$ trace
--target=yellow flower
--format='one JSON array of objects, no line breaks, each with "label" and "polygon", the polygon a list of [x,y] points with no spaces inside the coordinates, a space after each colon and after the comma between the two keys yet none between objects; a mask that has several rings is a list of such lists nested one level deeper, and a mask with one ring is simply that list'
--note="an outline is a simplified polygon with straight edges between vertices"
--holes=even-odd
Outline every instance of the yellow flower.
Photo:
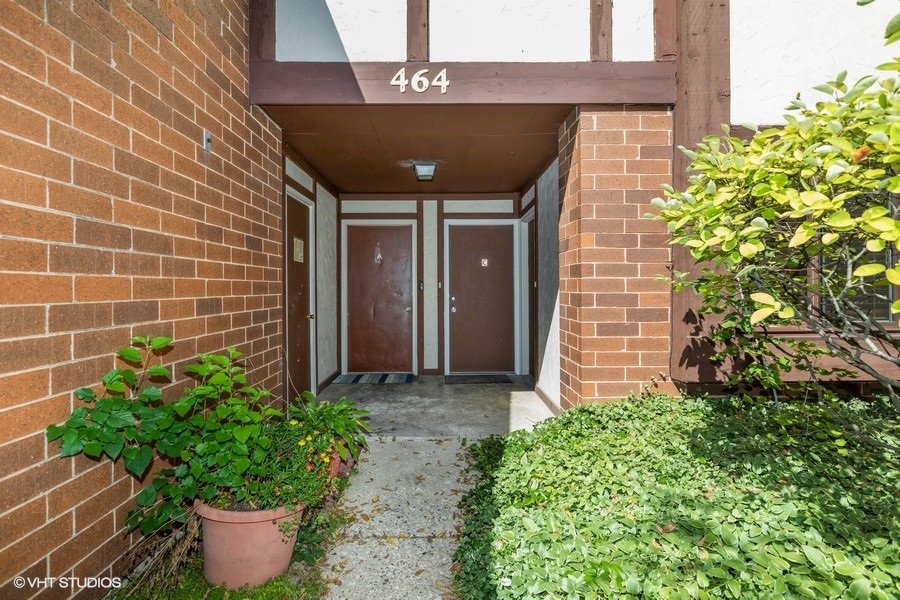
[{"label": "yellow flower", "polygon": [[331,459],[330,456],[324,456],[322,460],[327,464],[330,463]]},{"label": "yellow flower", "polygon": [[303,446],[307,443],[307,440],[300,440],[298,443],[298,445],[302,447]]},{"label": "yellow flower", "polygon": [[308,435],[306,438],[307,441],[311,441],[313,439],[311,435]]},{"label": "yellow flower", "polygon": [[299,421],[295,419],[290,420],[290,426],[294,426],[298,425]]}]

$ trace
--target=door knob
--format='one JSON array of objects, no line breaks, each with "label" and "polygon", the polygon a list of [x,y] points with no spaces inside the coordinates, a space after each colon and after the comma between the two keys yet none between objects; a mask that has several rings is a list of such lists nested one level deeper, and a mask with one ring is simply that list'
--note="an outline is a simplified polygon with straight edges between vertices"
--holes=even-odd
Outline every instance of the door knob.
[{"label": "door knob", "polygon": [[405,311],[408,313],[411,312],[411,307],[406,307]]},{"label": "door knob", "polygon": [[451,307],[451,309],[450,309],[452,313],[455,313],[457,311],[456,307]]},{"label": "door knob", "polygon": [[313,314],[308,314],[307,313],[306,318],[310,320],[314,320],[315,319],[315,315]]}]

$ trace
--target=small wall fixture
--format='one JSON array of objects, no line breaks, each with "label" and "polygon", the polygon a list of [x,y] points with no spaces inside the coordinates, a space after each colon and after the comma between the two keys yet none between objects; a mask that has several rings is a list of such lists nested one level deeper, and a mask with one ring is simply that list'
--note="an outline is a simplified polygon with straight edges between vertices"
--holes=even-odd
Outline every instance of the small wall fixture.
[{"label": "small wall fixture", "polygon": [[429,182],[434,179],[437,163],[433,161],[413,161],[412,165],[417,181],[422,182]]}]

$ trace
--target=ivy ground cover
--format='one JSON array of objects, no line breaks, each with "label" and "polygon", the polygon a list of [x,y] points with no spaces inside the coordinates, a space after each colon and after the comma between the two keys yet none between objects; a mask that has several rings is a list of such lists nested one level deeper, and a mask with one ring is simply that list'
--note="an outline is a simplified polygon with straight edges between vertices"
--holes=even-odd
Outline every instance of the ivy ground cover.
[{"label": "ivy ground cover", "polygon": [[[698,398],[677,399],[659,395],[572,409],[530,431],[485,439],[470,448],[476,482],[461,503],[466,517],[456,556],[457,588],[460,598],[900,598],[900,469],[896,452],[858,440],[813,404]],[[897,420],[885,403],[853,401],[841,409],[845,420],[880,431],[880,441],[898,444]]]}]

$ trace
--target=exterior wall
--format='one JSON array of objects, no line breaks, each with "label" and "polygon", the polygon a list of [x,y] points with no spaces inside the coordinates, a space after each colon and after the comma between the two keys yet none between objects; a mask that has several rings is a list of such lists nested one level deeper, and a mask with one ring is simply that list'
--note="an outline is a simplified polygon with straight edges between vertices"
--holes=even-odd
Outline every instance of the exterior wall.
[{"label": "exterior wall", "polygon": [[559,300],[559,254],[558,250],[559,220],[559,164],[558,159],[540,176],[536,184],[537,236],[537,276],[538,280],[537,321],[533,326],[537,327],[537,347],[539,371],[536,375],[535,386],[539,393],[553,405],[558,407],[560,403]]},{"label": "exterior wall", "polygon": [[526,3],[509,0],[429,0],[430,61],[488,62],[527,62],[590,61],[590,3],[583,0],[542,0]]},{"label": "exterior wall", "polygon": [[614,2],[612,8],[612,61],[654,61],[654,0],[630,0],[626,2]]},{"label": "exterior wall", "polygon": [[339,372],[339,327],[338,306],[339,301],[338,286],[338,256],[337,252],[338,238],[337,199],[322,186],[316,186],[316,242],[317,246],[316,263],[316,286],[317,304],[316,308],[317,356],[317,384],[322,385]]},{"label": "exterior wall", "polygon": [[[133,335],[172,335],[177,342],[165,361],[177,375],[197,351],[213,352],[234,344],[246,353],[251,380],[277,392],[282,380],[281,133],[277,125],[248,102],[248,2],[155,3],[146,1],[0,2],[0,6],[0,267],[0,384],[2,388],[0,446],[0,598],[28,598],[42,589],[14,589],[12,577],[119,576],[127,568],[120,557],[134,539],[124,534],[123,519],[139,486],[108,460],[59,459],[59,444],[45,442],[46,425],[64,420],[74,407],[73,389],[96,384],[114,364],[113,353]],[[200,148],[204,128],[212,134],[212,151]],[[183,379],[165,390],[171,398],[185,386]],[[65,597],[71,591],[58,588],[40,596]],[[105,590],[87,589],[79,597],[99,597]]]},{"label": "exterior wall", "polygon": [[408,0],[366,0],[363,10],[358,0],[276,0],[276,59],[282,61],[360,62],[367,61],[405,61],[407,54],[406,10]]},{"label": "exterior wall", "polygon": [[[861,7],[851,0],[821,0],[815,3],[804,0],[730,0],[731,9],[730,34],[732,91],[731,96],[731,123],[784,124],[784,109],[799,92],[803,101],[814,102],[827,97],[813,90],[813,86],[833,79],[841,71],[848,71],[847,83],[851,84],[861,77],[875,72],[874,67],[891,59],[896,54],[896,46],[888,47],[883,46],[883,30],[897,10],[897,3],[883,0]],[[852,24],[852,32],[846,29],[843,24]],[[798,35],[798,27],[802,28],[802,35]]]},{"label": "exterior wall", "polygon": [[668,285],[656,277],[667,274],[671,258],[668,236],[662,223],[642,218],[650,199],[658,194],[660,185],[671,181],[673,121],[672,111],[657,107],[583,106],[576,108],[560,129],[560,186],[561,204],[559,228],[561,405],[563,409],[586,402],[622,397],[669,373],[671,293]]}]

